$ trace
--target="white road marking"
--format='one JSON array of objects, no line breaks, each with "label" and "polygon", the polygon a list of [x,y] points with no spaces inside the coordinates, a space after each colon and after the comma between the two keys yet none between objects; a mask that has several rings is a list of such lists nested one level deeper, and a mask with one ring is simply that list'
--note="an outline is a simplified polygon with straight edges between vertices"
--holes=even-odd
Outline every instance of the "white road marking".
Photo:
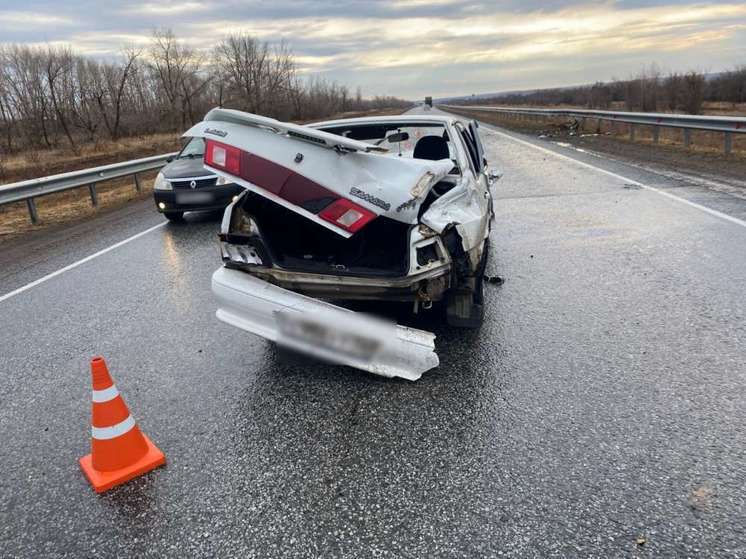
[{"label": "white road marking", "polygon": [[626,183],[634,185],[697,209],[701,211],[724,220],[746,228],[746,221],[740,219],[672,194],[664,190],[659,189],[621,175],[573,158],[568,156],[518,138],[498,130],[493,126],[489,126],[488,130],[498,135],[532,148],[564,160],[570,161],[578,165],[607,175],[620,180]]},{"label": "white road marking", "polygon": [[99,251],[73,263],[44,276],[25,285],[1,296],[0,297],[0,303],[43,283],[51,279],[77,267],[98,257],[122,246],[145,235],[166,225],[168,222],[165,221],[149,228]]}]

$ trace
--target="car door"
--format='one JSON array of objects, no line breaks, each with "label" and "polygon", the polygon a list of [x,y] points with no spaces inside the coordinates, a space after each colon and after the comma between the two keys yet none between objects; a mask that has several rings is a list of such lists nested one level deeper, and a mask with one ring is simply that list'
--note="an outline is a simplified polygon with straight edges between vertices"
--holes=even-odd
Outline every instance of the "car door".
[{"label": "car door", "polygon": [[468,125],[469,133],[475,145],[477,152],[478,159],[481,167],[479,172],[485,172],[487,165],[484,148],[479,135],[478,130],[478,123],[476,120],[472,120]]},{"label": "car door", "polygon": [[469,134],[475,146],[477,156],[480,166],[480,180],[486,190],[486,197],[489,202],[489,212],[491,217],[493,214],[493,205],[492,194],[490,190],[491,183],[489,174],[490,174],[489,166],[486,157],[484,148],[478,131],[479,123],[475,120],[469,121],[468,128]]},{"label": "car door", "polygon": [[479,245],[488,235],[488,228],[492,213],[492,206],[491,195],[487,176],[485,172],[484,157],[479,156],[480,152],[469,128],[459,123],[455,126],[459,132],[459,139],[463,150],[467,155],[469,169],[464,171],[469,173],[473,193],[472,202],[478,210],[473,213],[473,217],[467,226],[470,231],[470,237],[475,246]]}]

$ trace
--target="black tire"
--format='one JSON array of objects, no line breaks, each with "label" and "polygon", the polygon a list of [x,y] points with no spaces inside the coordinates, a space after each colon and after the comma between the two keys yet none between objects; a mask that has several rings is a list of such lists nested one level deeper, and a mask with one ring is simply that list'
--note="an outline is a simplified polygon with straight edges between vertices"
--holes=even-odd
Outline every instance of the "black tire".
[{"label": "black tire", "polygon": [[485,241],[482,258],[474,276],[470,278],[462,285],[451,290],[448,294],[446,300],[446,321],[449,326],[468,329],[478,329],[484,323],[484,274],[488,253],[488,242]]},{"label": "black tire", "polygon": [[164,212],[165,217],[170,221],[173,222],[181,222],[185,219],[183,217],[184,213],[185,212],[179,211],[175,212]]}]

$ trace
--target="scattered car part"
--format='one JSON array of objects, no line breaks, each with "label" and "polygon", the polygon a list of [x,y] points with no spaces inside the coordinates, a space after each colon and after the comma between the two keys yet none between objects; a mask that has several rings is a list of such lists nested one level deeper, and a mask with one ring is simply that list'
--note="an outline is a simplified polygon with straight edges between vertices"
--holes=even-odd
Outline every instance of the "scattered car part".
[{"label": "scattered car part", "polygon": [[280,344],[318,357],[387,377],[398,377],[413,381],[419,379],[422,373],[437,366],[439,361],[434,351],[434,335],[428,332],[386,323],[370,316],[362,315],[337,306],[284,289],[238,271],[221,267],[212,276],[212,289],[219,302],[217,317],[222,321]]}]

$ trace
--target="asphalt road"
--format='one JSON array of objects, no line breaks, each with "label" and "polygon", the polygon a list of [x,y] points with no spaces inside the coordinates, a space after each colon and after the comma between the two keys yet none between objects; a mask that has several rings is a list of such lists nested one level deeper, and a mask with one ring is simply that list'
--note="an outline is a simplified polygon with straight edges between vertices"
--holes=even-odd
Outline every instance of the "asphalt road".
[{"label": "asphalt road", "polygon": [[[674,179],[545,142],[481,128],[490,161],[506,173],[495,190],[497,217],[488,272],[506,277],[503,287],[487,286],[486,323],[478,333],[452,330],[425,316],[407,323],[434,330],[441,365],[415,383],[387,379],[278,352],[272,345],[216,321],[208,283],[219,262],[215,236],[220,216],[190,216],[188,225],[165,225],[11,296],[4,295],[162,222],[149,203],[139,203],[84,223],[0,248],[0,556],[476,557],[481,556],[746,556],[746,199],[678,177]],[[78,468],[77,459],[88,452],[90,385],[88,359],[102,353],[138,424],[167,455],[168,466],[97,497]]]}]

